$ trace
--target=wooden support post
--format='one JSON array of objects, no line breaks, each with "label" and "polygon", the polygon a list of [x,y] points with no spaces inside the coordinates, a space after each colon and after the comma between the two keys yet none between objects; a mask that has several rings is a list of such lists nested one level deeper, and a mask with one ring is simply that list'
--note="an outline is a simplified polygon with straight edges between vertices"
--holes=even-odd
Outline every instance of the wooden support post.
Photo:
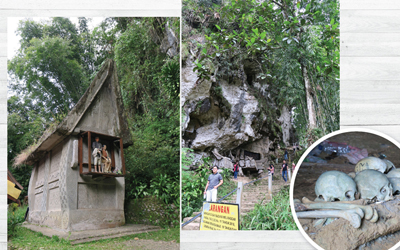
[{"label": "wooden support post", "polygon": [[78,155],[79,169],[79,173],[82,174],[83,170],[83,137],[84,136],[80,135],[78,145]]},{"label": "wooden support post", "polygon": [[272,200],[272,174],[269,174],[268,177],[268,194]]},{"label": "wooden support post", "polygon": [[88,131],[88,171],[91,172],[92,172],[91,169],[91,133],[92,132]]},{"label": "wooden support post", "polygon": [[112,160],[111,168],[112,166],[115,170],[115,162],[114,147],[114,143],[111,143],[110,148],[110,150],[109,150],[111,153],[111,162]]},{"label": "wooden support post", "polygon": [[236,204],[240,205],[239,206],[239,216],[241,212],[241,206],[242,208],[241,204],[242,200],[243,188],[243,184],[242,182],[238,182],[238,187],[237,191]]},{"label": "wooden support post", "polygon": [[123,151],[123,142],[121,138],[120,140],[120,145],[121,155],[122,171],[123,175],[127,174],[126,173],[125,167],[125,163]]}]

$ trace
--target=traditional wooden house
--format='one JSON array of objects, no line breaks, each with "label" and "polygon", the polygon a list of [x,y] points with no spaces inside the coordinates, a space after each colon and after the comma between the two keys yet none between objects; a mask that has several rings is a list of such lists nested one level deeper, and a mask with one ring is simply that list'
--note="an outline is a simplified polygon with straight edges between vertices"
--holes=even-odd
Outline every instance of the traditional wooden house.
[{"label": "traditional wooden house", "polygon": [[[28,191],[29,203],[29,222],[65,231],[76,231],[90,229],[100,229],[120,226],[125,223],[124,213],[125,175],[124,147],[132,144],[130,135],[123,112],[123,105],[120,88],[118,81],[115,62],[107,60],[80,100],[59,125],[43,135],[39,142],[34,148],[23,154],[19,162],[34,165],[30,180]],[[112,168],[120,173],[95,173],[93,167],[93,161],[91,145],[95,137],[99,137],[101,145],[106,145],[112,162]]]}]

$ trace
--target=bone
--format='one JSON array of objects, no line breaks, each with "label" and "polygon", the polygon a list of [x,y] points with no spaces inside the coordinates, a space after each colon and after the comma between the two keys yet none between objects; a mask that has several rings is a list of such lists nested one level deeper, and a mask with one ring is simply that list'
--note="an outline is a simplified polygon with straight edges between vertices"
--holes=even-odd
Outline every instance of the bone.
[{"label": "bone", "polygon": [[363,211],[365,215],[365,219],[370,220],[373,218],[374,212],[373,208],[370,206],[366,206],[362,205],[345,203],[337,202],[314,202],[310,201],[306,198],[304,199],[303,197],[303,202],[305,201],[310,202],[301,205],[299,204],[295,204],[295,211],[297,208],[300,211],[318,209],[332,209],[343,210],[359,208]]},{"label": "bone", "polygon": [[298,199],[293,199],[293,201],[296,205],[296,203],[300,203],[302,202]]},{"label": "bone", "polygon": [[329,218],[333,217],[338,218],[342,218],[348,220],[353,227],[358,229],[361,225],[361,218],[364,217],[359,214],[364,215],[363,211],[359,208],[354,208],[356,209],[344,210],[335,210],[319,211],[315,211],[297,212],[296,214],[298,218]]},{"label": "bone", "polygon": [[315,228],[320,228],[324,225],[328,218],[320,218],[322,219],[315,220],[313,224]]},{"label": "bone", "polygon": [[[347,201],[335,201],[335,203],[351,204],[364,205],[366,204],[366,200],[364,199],[357,199],[359,200]],[[306,197],[303,197],[302,199],[302,203],[310,203],[321,202],[325,202],[325,203],[328,201],[324,201],[326,200],[316,198],[315,201],[312,201]]]},{"label": "bone", "polygon": [[355,172],[352,172],[348,173],[348,175],[349,176],[354,179],[356,175],[356,173]]},{"label": "bone", "polygon": [[373,211],[374,213],[372,219],[370,221],[374,223],[376,223],[378,221],[379,217],[377,210],[374,208],[373,207]]}]

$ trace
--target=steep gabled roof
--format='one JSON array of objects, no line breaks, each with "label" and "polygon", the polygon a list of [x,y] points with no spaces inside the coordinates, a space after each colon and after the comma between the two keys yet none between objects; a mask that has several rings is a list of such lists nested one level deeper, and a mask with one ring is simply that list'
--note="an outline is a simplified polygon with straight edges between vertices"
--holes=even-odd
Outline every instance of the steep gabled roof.
[{"label": "steep gabled roof", "polygon": [[16,157],[14,165],[26,164],[31,165],[33,164],[42,157],[55,146],[70,135],[79,133],[76,128],[78,124],[102,88],[105,82],[111,79],[111,87],[115,96],[117,107],[116,106],[119,121],[120,129],[117,136],[122,138],[125,147],[132,145],[132,141],[125,116],[123,112],[123,103],[119,84],[117,74],[115,61],[107,59],[86,91],[72,110],[68,114],[58,126],[46,130],[37,144],[26,149]]}]

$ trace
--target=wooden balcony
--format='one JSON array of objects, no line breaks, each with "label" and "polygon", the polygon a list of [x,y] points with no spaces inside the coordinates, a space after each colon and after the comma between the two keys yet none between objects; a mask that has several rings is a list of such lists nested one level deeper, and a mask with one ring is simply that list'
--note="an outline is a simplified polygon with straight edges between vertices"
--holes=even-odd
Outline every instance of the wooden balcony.
[{"label": "wooden balcony", "polygon": [[[79,173],[82,175],[90,175],[93,177],[101,177],[99,176],[108,177],[124,177],[126,173],[125,167],[125,163],[123,151],[123,142],[121,138],[113,136],[98,133],[90,131],[87,131],[80,134],[78,146]],[[112,173],[104,173],[91,171],[93,170],[92,162],[92,154],[91,149],[92,137],[97,137],[101,138],[99,140],[108,142],[110,147],[106,149],[111,153],[111,162],[112,160],[111,169],[115,168],[114,143],[118,143],[121,157],[122,168],[121,170],[122,174]],[[88,156],[88,162],[83,162],[83,144],[84,138],[87,138]],[[83,167],[84,165],[88,167],[88,171],[83,173]]]}]

